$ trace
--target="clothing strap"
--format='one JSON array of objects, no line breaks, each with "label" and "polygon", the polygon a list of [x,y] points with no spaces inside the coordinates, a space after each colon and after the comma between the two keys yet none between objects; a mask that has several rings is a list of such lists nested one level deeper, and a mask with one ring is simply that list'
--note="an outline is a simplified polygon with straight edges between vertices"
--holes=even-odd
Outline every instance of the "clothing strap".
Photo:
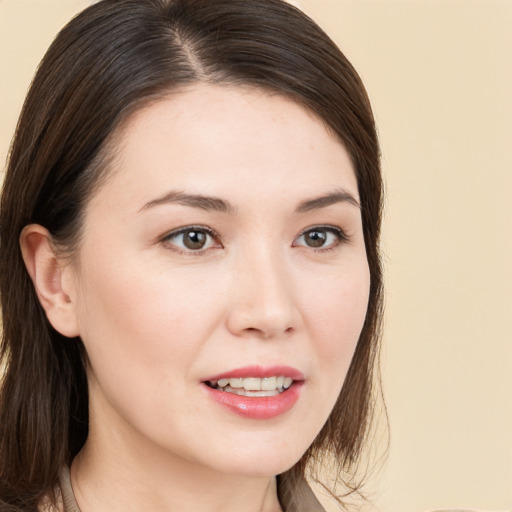
[{"label": "clothing strap", "polygon": [[64,507],[64,512],[81,512],[74,496],[71,484],[69,468],[65,466],[61,469],[60,476],[60,485]]}]

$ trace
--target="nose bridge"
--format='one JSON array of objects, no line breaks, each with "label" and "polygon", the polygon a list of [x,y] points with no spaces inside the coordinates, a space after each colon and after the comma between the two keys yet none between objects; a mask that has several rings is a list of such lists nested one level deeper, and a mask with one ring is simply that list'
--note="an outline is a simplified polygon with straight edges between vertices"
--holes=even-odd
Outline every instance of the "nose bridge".
[{"label": "nose bridge", "polygon": [[298,317],[291,279],[290,271],[285,254],[279,244],[275,244],[262,242],[240,253],[237,259],[233,285],[236,289],[230,315],[230,329],[238,335],[251,334],[266,338],[290,334],[297,326]]}]

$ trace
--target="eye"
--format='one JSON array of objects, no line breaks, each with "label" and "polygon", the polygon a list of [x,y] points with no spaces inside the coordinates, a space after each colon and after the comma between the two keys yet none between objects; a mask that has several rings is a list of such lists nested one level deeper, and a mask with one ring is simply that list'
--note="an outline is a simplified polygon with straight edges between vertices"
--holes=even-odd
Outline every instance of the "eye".
[{"label": "eye", "polygon": [[318,226],[306,230],[294,241],[293,246],[306,246],[315,249],[330,249],[335,247],[342,242],[348,240],[347,236],[340,228],[323,226]]},{"label": "eye", "polygon": [[190,226],[170,233],[164,237],[163,242],[168,245],[174,246],[175,249],[181,252],[197,252],[204,251],[213,247],[220,247],[221,245],[216,241],[217,236],[213,231],[208,228],[199,226]]}]

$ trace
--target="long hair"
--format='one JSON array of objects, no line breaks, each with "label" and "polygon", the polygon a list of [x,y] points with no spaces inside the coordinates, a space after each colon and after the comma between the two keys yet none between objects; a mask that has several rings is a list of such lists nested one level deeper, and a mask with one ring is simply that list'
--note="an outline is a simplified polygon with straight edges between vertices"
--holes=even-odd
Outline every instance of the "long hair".
[{"label": "long hair", "polygon": [[286,95],[316,115],[344,144],[351,157],[357,178],[364,236],[371,279],[369,303],[366,318],[346,380],[332,413],[311,447],[294,467],[279,477],[282,497],[293,494],[294,483],[320,462],[327,452],[335,458],[338,474],[349,473],[359,459],[371,417],[382,298],[382,280],[378,246],[381,220],[382,194],[379,147],[371,107],[362,82],[349,62],[325,33],[301,11],[281,0],[104,0],[91,5],[63,28],[41,62],[25,101],[10,151],[0,206],[0,289],[3,324],[0,366],[5,368],[0,391],[0,503],[5,511],[32,510],[57,481],[61,465],[69,464],[87,439],[88,399],[84,349],[80,339],[66,339],[51,327],[40,304],[21,257],[18,238],[24,226],[32,222],[47,227],[57,245],[71,251],[79,245],[84,206],[106,174],[108,156],[117,127],[135,110],[173,91],[197,82],[248,85]]}]

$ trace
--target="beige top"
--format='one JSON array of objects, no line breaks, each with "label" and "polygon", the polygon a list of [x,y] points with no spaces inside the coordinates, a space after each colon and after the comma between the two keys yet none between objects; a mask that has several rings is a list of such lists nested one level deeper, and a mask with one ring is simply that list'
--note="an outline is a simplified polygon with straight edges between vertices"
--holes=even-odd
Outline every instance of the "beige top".
[{"label": "beige top", "polygon": [[[308,484],[304,481],[297,487],[297,494],[298,500],[283,498],[287,503],[281,503],[285,512],[325,512],[325,510],[315,496]],[[68,467],[64,467],[61,472],[59,484],[60,488],[59,494],[61,498],[58,504],[58,512],[81,512],[74,496],[71,484],[69,471]],[[49,509],[43,505],[40,509],[42,511],[48,511]],[[300,505],[291,502],[300,501]]]}]

